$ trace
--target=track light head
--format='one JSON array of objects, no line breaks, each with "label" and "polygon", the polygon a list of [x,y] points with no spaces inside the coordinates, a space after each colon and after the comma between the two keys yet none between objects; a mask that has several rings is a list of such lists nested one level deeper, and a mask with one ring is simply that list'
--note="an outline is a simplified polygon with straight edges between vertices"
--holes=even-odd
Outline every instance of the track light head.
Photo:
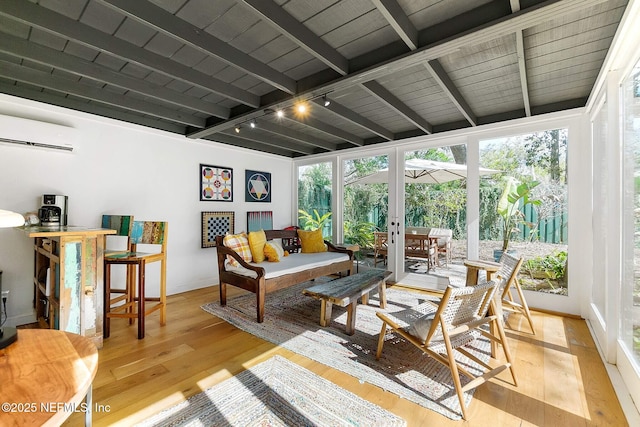
[{"label": "track light head", "polygon": [[278,109],[276,112],[276,116],[279,118],[285,117],[284,116],[284,111],[282,109]]},{"label": "track light head", "polygon": [[325,96],[324,94],[322,98],[323,100],[324,106],[327,107],[331,104],[331,101],[328,99],[326,93]]},{"label": "track light head", "polygon": [[253,118],[250,122],[250,126],[252,129],[256,127],[257,126],[255,118],[254,120]]},{"label": "track light head", "polygon": [[241,126],[240,125],[236,125],[234,129],[236,133],[240,133],[241,129]]}]

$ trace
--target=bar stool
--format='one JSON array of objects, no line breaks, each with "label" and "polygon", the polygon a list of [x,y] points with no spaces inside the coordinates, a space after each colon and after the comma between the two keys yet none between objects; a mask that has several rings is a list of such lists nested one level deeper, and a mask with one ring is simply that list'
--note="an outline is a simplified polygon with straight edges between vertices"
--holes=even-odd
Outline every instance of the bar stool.
[{"label": "bar stool", "polygon": [[[110,318],[128,318],[131,324],[136,318],[138,322],[138,340],[145,337],[145,316],[160,309],[160,323],[163,327],[166,323],[166,251],[168,231],[168,222],[140,221],[134,221],[130,234],[131,250],[127,252],[112,253],[105,258],[104,281],[104,337],[108,338],[110,334]],[[128,269],[126,283],[126,290],[124,298],[111,299],[111,265],[126,265]],[[146,270],[146,264],[160,261],[160,282],[159,297],[149,297],[145,296],[146,288],[145,276]],[[159,245],[159,252],[137,252],[137,244]],[[124,301],[122,305],[112,306],[112,302]],[[146,302],[157,302],[147,307]]]},{"label": "bar stool", "polygon": [[[102,228],[114,229],[117,231],[115,235],[110,235],[106,236],[104,257],[105,267],[109,260],[112,255],[131,252],[131,244],[130,235],[134,220],[134,215],[102,215]],[[110,287],[110,294],[121,294],[121,295],[108,301],[105,300],[105,304],[113,305],[123,301],[127,300],[126,289]],[[132,272],[131,266],[127,266],[127,278]],[[126,238],[126,245],[122,245],[121,239]],[[132,324],[133,319],[129,320]]]}]

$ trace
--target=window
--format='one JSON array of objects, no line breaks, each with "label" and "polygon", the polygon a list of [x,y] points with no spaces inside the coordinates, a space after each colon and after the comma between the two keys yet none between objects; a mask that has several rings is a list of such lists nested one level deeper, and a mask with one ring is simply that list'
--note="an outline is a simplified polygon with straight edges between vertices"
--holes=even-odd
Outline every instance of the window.
[{"label": "window", "polygon": [[299,212],[299,226],[308,229],[322,228],[324,237],[330,240],[333,235],[332,222],[332,183],[333,177],[332,164],[328,162],[310,165],[300,166],[298,170],[298,210],[304,212]]},{"label": "window", "polygon": [[640,364],[640,91],[640,61],[623,83],[622,88],[624,161],[623,177],[623,256],[624,261],[623,280],[623,286],[621,292],[622,319],[621,324],[621,335],[624,345],[635,360],[636,364]]},{"label": "window", "polygon": [[[494,260],[498,260],[503,250],[514,253],[525,259],[519,278],[523,289],[563,295],[569,294],[566,277],[568,224],[567,185],[567,151],[568,129],[553,129],[523,135],[480,141],[480,164],[483,168],[502,171],[497,174],[491,174],[481,180],[480,191],[480,248],[491,246],[494,250]],[[489,254],[481,254],[480,258],[488,258]]]}]

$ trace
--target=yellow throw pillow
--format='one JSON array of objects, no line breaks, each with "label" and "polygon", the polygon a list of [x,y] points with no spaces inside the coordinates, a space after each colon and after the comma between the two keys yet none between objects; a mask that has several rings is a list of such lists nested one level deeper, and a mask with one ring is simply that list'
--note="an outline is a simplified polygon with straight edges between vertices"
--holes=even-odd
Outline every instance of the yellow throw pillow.
[{"label": "yellow throw pillow", "polygon": [[301,241],[302,253],[310,253],[327,252],[327,247],[323,238],[321,229],[317,229],[312,231],[298,229],[297,232],[299,237]]},{"label": "yellow throw pillow", "polygon": [[258,263],[265,261],[264,247],[266,243],[266,236],[264,230],[256,231],[249,232],[248,236],[248,240],[253,261],[253,262]]},{"label": "yellow throw pillow", "polygon": [[[224,246],[228,248],[233,250],[240,255],[243,260],[247,262],[252,262],[252,257],[251,252],[247,236],[245,233],[234,235],[226,235],[223,240]],[[231,264],[235,266],[239,265],[235,259],[229,256],[228,255],[228,260]]]},{"label": "yellow throw pillow", "polygon": [[264,255],[269,262],[279,262],[282,257],[286,256],[285,252],[279,242],[273,240],[269,240],[271,241],[267,241],[264,247]]}]

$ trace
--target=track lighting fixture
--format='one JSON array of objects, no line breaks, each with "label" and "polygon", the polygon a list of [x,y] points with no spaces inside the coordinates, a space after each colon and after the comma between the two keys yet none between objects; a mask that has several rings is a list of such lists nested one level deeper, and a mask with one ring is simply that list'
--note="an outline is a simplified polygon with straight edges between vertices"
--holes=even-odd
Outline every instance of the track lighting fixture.
[{"label": "track lighting fixture", "polygon": [[250,126],[252,129],[256,127],[256,120],[254,119],[250,121]]},{"label": "track lighting fixture", "polygon": [[282,109],[278,109],[276,112],[277,117],[280,118],[284,117],[284,111]]},{"label": "track lighting fixture", "polygon": [[326,94],[324,94],[322,98],[323,100],[324,106],[327,107],[331,104],[331,101],[328,99]]},{"label": "track lighting fixture", "polygon": [[236,133],[240,133],[241,127],[240,125],[236,125],[235,128],[234,127]]}]

